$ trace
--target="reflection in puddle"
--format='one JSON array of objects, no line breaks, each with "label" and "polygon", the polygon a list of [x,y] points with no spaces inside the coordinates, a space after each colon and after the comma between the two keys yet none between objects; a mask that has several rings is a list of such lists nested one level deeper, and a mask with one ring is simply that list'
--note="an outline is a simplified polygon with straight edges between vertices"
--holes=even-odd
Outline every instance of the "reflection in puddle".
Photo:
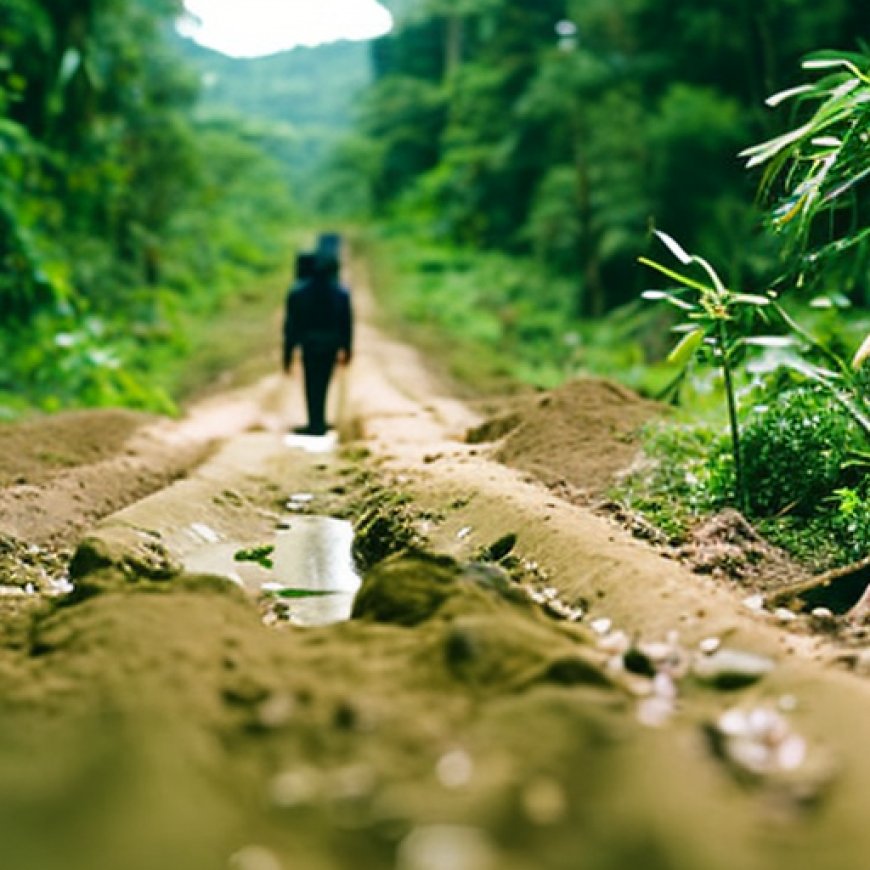
[{"label": "reflection in puddle", "polygon": [[328,453],[333,451],[337,444],[337,436],[335,431],[331,430],[322,436],[307,435],[295,433],[290,433],[285,436],[284,441],[285,446],[302,450],[309,453]]},{"label": "reflection in puddle", "polygon": [[227,542],[199,548],[184,558],[185,569],[191,572],[216,574],[227,577],[253,593],[270,592],[281,598],[292,622],[308,626],[324,625],[347,620],[350,616],[355,594],[361,582],[352,562],[353,528],[349,522],[329,517],[309,516],[294,516],[274,535],[271,570],[257,563],[236,561],[235,556],[244,545],[238,542]]}]

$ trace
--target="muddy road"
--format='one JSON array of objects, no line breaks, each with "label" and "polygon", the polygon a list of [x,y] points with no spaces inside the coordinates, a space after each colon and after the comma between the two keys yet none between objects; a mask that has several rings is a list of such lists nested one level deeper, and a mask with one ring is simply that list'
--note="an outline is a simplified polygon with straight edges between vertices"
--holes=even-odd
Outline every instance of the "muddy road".
[{"label": "muddy road", "polygon": [[842,653],[821,630],[746,606],[747,588],[697,575],[583,504],[634,456],[629,432],[655,410],[613,385],[590,381],[520,403],[461,403],[428,369],[415,350],[375,330],[367,296],[359,298],[358,358],[332,394],[339,439],[289,438],[287,428],[303,420],[300,383],[273,376],[199,404],[177,423],[113,411],[74,414],[2,429],[0,443],[0,866],[14,870],[351,870],[625,870],[860,869],[869,861],[870,682],[837,662]]}]

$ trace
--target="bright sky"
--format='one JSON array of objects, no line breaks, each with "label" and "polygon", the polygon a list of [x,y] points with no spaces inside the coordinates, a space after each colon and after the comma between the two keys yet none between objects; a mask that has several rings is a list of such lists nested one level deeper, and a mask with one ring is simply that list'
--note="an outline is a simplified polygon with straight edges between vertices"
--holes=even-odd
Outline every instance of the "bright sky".
[{"label": "bright sky", "polygon": [[311,45],[342,39],[358,39],[371,38],[387,32],[393,24],[389,12],[374,0],[185,0],[186,9],[199,19],[202,24],[186,19],[179,23],[179,31],[207,47],[235,57],[250,57],[274,53],[300,45]]}]

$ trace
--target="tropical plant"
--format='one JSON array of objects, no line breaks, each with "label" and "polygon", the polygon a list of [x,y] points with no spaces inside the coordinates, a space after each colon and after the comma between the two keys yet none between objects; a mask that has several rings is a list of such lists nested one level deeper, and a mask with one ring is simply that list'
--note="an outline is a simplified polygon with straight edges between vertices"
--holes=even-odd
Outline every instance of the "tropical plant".
[{"label": "tropical plant", "polygon": [[673,238],[661,231],[656,231],[656,235],[684,267],[700,266],[706,280],[702,280],[680,273],[646,257],[641,257],[639,261],[678,283],[678,287],[660,290],[646,290],[642,295],[645,299],[665,301],[683,313],[685,321],[674,328],[682,337],[669,355],[669,361],[684,368],[699,351],[711,350],[714,362],[720,370],[724,385],[735,477],[735,490],[738,504],[744,509],[748,503],[743,467],[734,369],[738,354],[742,352],[744,340],[752,331],[757,320],[771,303],[770,297],[733,291],[727,287],[710,263],[701,257],[687,253]]},{"label": "tropical plant", "polygon": [[799,255],[801,283],[809,270],[816,272],[849,255],[855,265],[852,280],[862,272],[865,283],[870,243],[870,156],[870,54],[823,51],[809,55],[801,65],[809,73],[824,73],[822,78],[780,91],[765,101],[772,108],[789,101],[796,102],[799,124],[786,132],[742,151],[749,168],[765,164],[760,193],[776,202],[771,215],[771,226],[786,239],[785,256]]},{"label": "tropical plant", "polygon": [[[809,55],[801,65],[806,71],[826,73],[820,80],[792,87],[768,97],[767,104],[774,107],[793,99],[801,110],[810,108],[809,116],[793,129],[741,152],[747,159],[747,168],[765,164],[760,193],[775,201],[769,221],[785,240],[784,255],[800,263],[797,285],[803,284],[808,270],[817,271],[849,258],[866,283],[870,256],[870,112],[870,54],[823,51]],[[786,353],[782,361],[831,393],[870,439],[870,398],[862,385],[861,372],[870,357],[870,334],[852,355],[851,364],[804,329],[778,303],[774,307],[795,343],[802,344],[807,353],[801,358]],[[814,303],[848,308],[849,300],[840,292],[816,299]],[[823,360],[823,364],[811,361],[807,356]],[[788,279],[789,269],[780,281]]]}]

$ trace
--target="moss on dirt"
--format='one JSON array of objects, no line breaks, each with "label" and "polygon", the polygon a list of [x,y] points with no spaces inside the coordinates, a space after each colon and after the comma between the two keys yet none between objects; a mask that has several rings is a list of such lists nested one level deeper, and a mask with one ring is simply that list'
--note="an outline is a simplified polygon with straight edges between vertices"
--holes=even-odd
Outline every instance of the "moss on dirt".
[{"label": "moss on dirt", "polygon": [[356,499],[354,529],[353,557],[360,570],[364,571],[392,555],[410,548],[422,548],[425,544],[425,536],[420,532],[419,517],[409,505],[409,497],[398,489],[371,482],[371,478],[365,477],[367,484],[362,495]]}]

